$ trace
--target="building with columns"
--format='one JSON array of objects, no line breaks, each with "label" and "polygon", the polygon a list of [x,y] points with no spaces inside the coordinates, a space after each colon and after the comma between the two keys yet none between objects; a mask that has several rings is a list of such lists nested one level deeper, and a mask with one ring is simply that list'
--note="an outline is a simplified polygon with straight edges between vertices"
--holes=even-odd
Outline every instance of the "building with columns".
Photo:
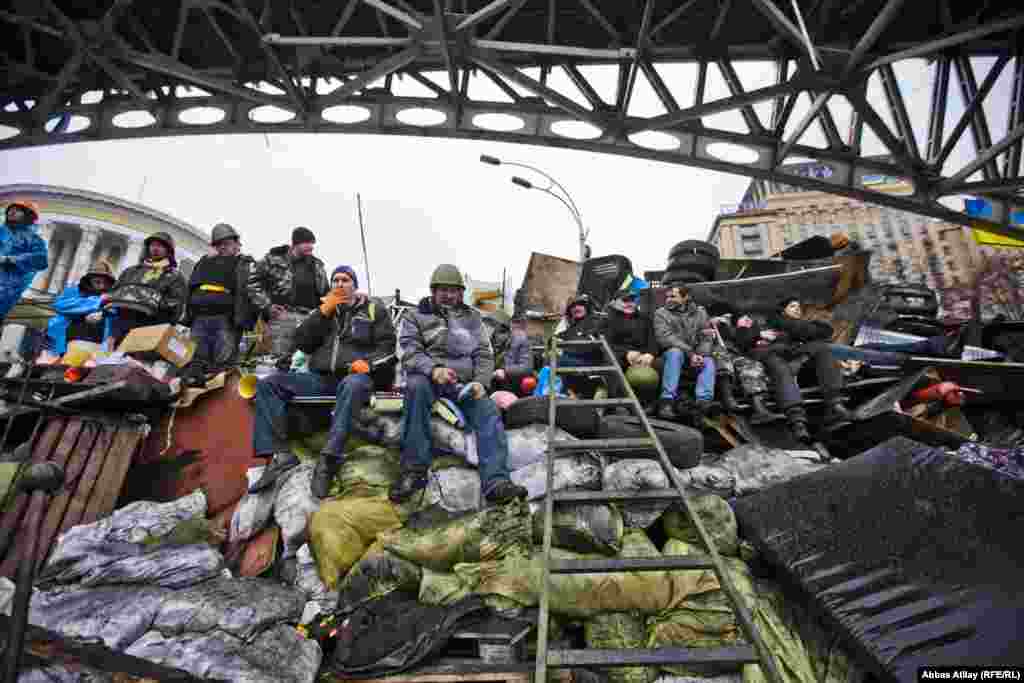
[{"label": "building with columns", "polygon": [[24,299],[43,301],[50,300],[70,284],[75,284],[98,258],[107,260],[117,275],[140,260],[144,239],[157,231],[168,232],[176,241],[176,256],[183,274],[188,277],[199,258],[209,251],[209,235],[188,223],[151,208],[115,197],[85,190],[53,186],[28,184],[0,185],[0,206],[4,206],[16,198],[33,200],[40,208],[39,232],[49,247],[49,268],[37,275]]}]

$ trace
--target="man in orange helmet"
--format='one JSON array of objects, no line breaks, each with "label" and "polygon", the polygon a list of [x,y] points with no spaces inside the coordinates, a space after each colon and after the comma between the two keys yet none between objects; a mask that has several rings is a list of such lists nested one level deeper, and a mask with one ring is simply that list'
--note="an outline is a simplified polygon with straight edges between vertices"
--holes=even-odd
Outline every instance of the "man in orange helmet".
[{"label": "man in orange helmet", "polygon": [[4,319],[31,283],[35,275],[48,267],[48,252],[47,245],[37,233],[36,223],[39,219],[39,209],[32,201],[18,199],[8,205],[5,214],[5,222],[0,228],[0,320]]}]

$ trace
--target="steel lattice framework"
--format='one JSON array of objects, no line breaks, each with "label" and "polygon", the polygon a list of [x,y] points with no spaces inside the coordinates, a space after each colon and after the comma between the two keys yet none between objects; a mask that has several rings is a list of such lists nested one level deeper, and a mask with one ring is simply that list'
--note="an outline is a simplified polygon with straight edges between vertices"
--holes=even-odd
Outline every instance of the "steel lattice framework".
[{"label": "steel lattice framework", "polygon": [[[1024,133],[1024,8],[994,0],[131,0],[16,0],[0,17],[7,36],[1,45],[0,149],[99,139],[234,132],[357,132],[488,139],[611,153],[746,175],[847,196],[960,223],[968,218],[942,199],[962,195],[983,196],[993,203],[992,230],[1023,238],[1024,231],[1009,226],[1009,212],[1024,204],[1021,156]],[[918,140],[895,64],[913,58],[928,59],[932,72],[927,138]],[[899,196],[872,191],[863,180],[879,174],[909,180],[914,194]],[[1006,134],[993,141],[990,123],[994,86],[1002,74],[1013,92],[998,98]],[[640,117],[630,108],[640,81],[653,91],[664,113]],[[794,176],[783,164],[796,158],[817,159],[831,168],[829,177]],[[746,89],[739,71],[752,60],[774,71],[770,84]],[[667,64],[692,64],[696,85],[681,90],[662,75]],[[615,93],[600,95],[591,75],[595,66],[615,70]],[[757,158],[745,164],[723,159],[714,143],[740,145]],[[221,121],[201,126],[179,116],[198,107],[219,109]],[[438,112],[436,125],[410,124],[403,111],[425,108]],[[743,126],[729,130],[713,127],[707,119],[726,112],[738,112]],[[470,83],[485,79],[502,97],[472,98]],[[954,126],[947,119],[947,101],[959,95],[966,107]],[[885,146],[884,156],[863,153],[866,130]],[[413,81],[426,89],[420,97],[397,94],[396,83]],[[717,74],[728,90],[724,97],[709,98],[709,74]],[[981,56],[996,60],[980,84],[972,64]],[[870,79],[878,79],[885,91],[882,105],[866,96]],[[967,133],[974,147],[969,159],[952,154]],[[592,134],[568,136],[559,126],[568,119]],[[842,132],[837,124],[837,106],[852,112]],[[808,144],[809,130],[819,130],[823,144]],[[480,114],[500,114],[501,131]]]}]

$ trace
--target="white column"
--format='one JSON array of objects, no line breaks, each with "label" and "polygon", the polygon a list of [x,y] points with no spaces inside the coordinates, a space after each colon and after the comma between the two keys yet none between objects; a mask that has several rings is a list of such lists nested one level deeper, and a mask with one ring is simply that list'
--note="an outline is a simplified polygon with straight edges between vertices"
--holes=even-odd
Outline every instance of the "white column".
[{"label": "white column", "polygon": [[93,252],[101,235],[101,230],[93,226],[83,226],[82,237],[79,244],[69,278],[70,283],[76,282],[87,272],[91,265]]},{"label": "white column", "polygon": [[46,287],[48,282],[48,277],[51,271],[52,262],[49,262],[49,259],[54,258],[52,251],[52,239],[54,231],[54,225],[50,222],[39,224],[37,233],[47,244],[48,255],[48,263],[45,269],[36,274],[30,286],[33,290],[46,291]]},{"label": "white column", "polygon": [[121,263],[122,271],[137,264],[142,254],[144,239],[142,236],[127,236],[127,247]]},{"label": "white column", "polygon": [[51,293],[58,294],[63,290],[68,273],[74,262],[77,249],[74,247],[73,236],[70,228],[63,231],[63,248],[58,258],[59,259],[53,271],[52,276],[48,284],[48,289]]}]

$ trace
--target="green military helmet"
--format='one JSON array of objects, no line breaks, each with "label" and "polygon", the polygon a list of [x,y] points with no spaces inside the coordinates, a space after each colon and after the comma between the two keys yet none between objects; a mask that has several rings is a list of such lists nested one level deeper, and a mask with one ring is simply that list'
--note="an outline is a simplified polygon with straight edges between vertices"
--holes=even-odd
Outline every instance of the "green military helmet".
[{"label": "green military helmet", "polygon": [[656,390],[659,385],[659,374],[655,369],[648,367],[641,367],[637,366],[628,368],[625,374],[628,382],[637,392],[646,395]]},{"label": "green military helmet", "polygon": [[457,287],[465,289],[465,284],[462,275],[457,267],[451,264],[440,264],[434,271],[431,277],[430,286],[432,289],[439,286],[446,286]]},{"label": "green military helmet", "polygon": [[163,231],[159,231],[150,235],[144,239],[144,248],[148,250],[149,243],[154,240],[162,242],[172,253],[175,252],[176,246],[174,239],[169,233]]},{"label": "green military helmet", "polygon": [[224,223],[219,223],[213,227],[211,235],[211,245],[216,245],[218,242],[229,239],[235,239],[240,241],[240,236],[231,225]]}]

